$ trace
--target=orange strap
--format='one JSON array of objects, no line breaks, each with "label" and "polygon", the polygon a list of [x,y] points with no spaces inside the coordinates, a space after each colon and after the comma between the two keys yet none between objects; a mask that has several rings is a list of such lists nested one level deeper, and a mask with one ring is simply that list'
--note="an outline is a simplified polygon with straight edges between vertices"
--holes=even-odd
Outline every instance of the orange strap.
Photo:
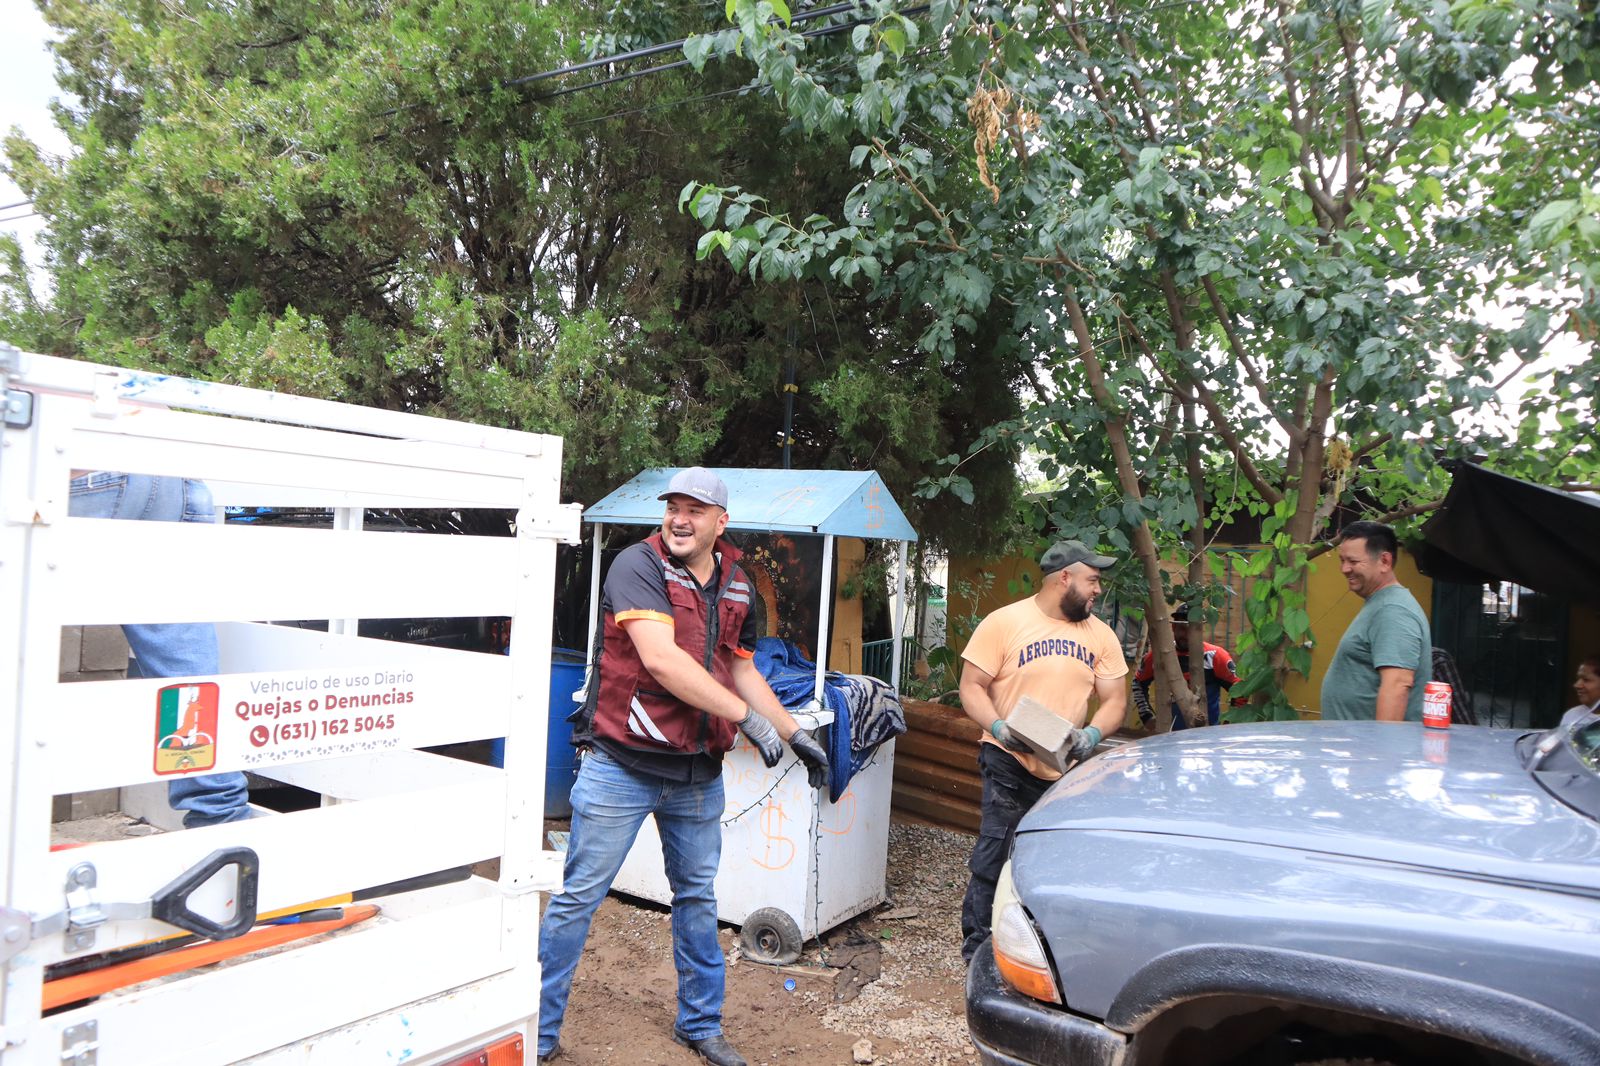
[{"label": "orange strap", "polygon": [[43,985],[42,1009],[47,1010],[89,999],[128,986],[245,955],[268,948],[352,925],[373,917],[380,910],[375,904],[348,907],[342,917],[318,922],[266,926],[229,940],[208,942],[48,982]]}]

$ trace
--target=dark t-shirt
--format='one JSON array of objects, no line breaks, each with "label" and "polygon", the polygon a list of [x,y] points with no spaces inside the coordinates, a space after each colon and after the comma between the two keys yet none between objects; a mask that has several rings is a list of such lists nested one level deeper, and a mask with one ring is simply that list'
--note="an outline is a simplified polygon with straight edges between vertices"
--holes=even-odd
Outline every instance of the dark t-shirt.
[{"label": "dark t-shirt", "polygon": [[[602,609],[621,620],[657,615],[672,621],[674,612],[667,592],[660,559],[648,543],[640,542],[623,550],[614,561],[604,583]],[[701,783],[721,773],[721,755],[640,751],[597,737],[595,743],[618,762],[636,772],[647,773],[675,782]],[[758,636],[753,613],[746,612],[738,643],[745,652],[753,652]],[[713,605],[721,579],[721,558],[719,553],[709,582],[700,589],[708,607]]]}]

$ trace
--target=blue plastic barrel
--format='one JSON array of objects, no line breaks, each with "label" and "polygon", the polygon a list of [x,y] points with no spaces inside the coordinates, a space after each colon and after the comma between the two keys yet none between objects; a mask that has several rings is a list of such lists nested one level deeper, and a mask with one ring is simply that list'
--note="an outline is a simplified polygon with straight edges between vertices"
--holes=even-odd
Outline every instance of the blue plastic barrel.
[{"label": "blue plastic barrel", "polygon": [[[585,670],[583,653],[569,649],[557,648],[552,650],[547,727],[547,759],[545,781],[544,815],[548,818],[568,818],[571,814],[570,792],[576,776],[575,751],[571,744],[571,725],[566,719],[579,705],[572,695],[583,685]],[[497,767],[504,765],[504,739],[498,738],[491,741],[490,762]]]}]

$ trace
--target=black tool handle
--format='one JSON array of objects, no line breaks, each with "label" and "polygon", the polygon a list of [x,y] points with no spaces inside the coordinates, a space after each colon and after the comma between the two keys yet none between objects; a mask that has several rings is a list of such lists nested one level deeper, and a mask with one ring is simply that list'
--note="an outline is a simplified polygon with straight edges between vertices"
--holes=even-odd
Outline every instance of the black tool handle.
[{"label": "black tool handle", "polygon": [[[151,916],[161,921],[212,940],[232,939],[249,931],[256,922],[259,858],[251,848],[231,847],[216,851],[157,892],[151,901]],[[235,901],[235,916],[225,924],[215,922],[191,910],[188,905],[190,895],[228,865],[238,868]]]}]

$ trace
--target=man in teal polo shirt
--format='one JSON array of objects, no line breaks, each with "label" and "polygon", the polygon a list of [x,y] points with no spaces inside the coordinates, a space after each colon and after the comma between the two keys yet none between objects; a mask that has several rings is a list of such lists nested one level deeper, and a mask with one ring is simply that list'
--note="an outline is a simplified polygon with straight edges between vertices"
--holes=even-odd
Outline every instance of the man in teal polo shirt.
[{"label": "man in teal polo shirt", "polygon": [[1399,544],[1391,527],[1376,522],[1358,521],[1345,526],[1337,539],[1340,568],[1350,589],[1366,601],[1341,640],[1325,677],[1321,694],[1321,717],[1340,720],[1421,721],[1424,687],[1432,678],[1432,647],[1429,623],[1418,602],[1393,574]]}]

